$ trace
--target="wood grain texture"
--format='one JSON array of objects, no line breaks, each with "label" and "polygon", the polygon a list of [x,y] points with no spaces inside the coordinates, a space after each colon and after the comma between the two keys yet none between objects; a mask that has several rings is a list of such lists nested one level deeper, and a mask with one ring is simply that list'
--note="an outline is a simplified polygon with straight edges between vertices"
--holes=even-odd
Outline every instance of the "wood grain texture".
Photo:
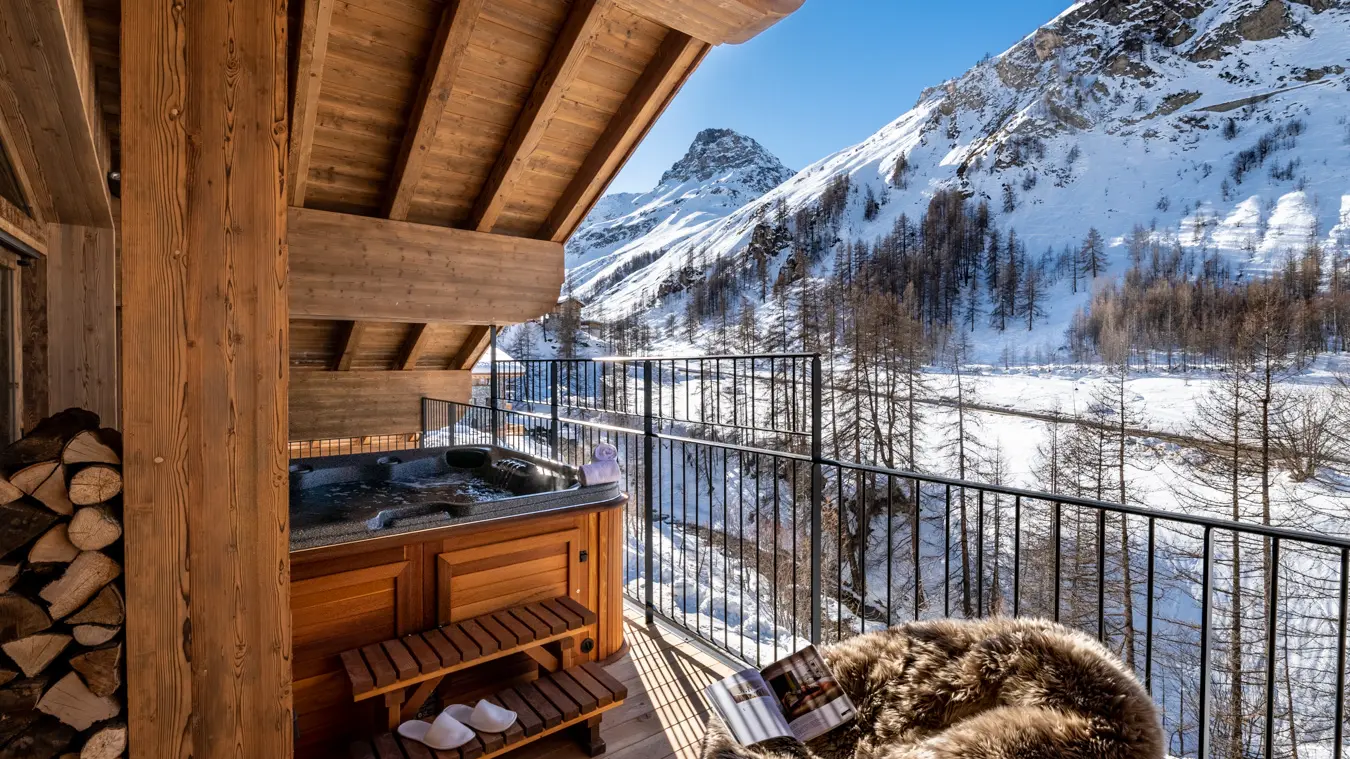
[{"label": "wood grain texture", "polygon": [[366,323],[361,321],[344,322],[340,328],[338,359],[334,368],[338,371],[349,371],[353,364],[366,328]]},{"label": "wood grain texture", "polygon": [[467,55],[469,43],[486,0],[455,0],[446,5],[412,109],[409,125],[403,138],[388,194],[386,214],[391,219],[406,220],[430,148],[438,130],[453,88],[453,83]]},{"label": "wood grain texture", "polygon": [[396,363],[396,368],[403,371],[416,369],[421,356],[429,343],[430,329],[430,324],[413,324],[405,340]]},{"label": "wood grain texture", "polygon": [[577,0],[572,5],[565,25],[548,59],[538,77],[519,117],[479,196],[469,220],[468,227],[483,232],[492,230],[504,210],[507,199],[539,144],[565,93],[572,85],[599,29],[603,16],[614,0]]},{"label": "wood grain texture", "polygon": [[23,430],[30,429],[49,414],[49,331],[47,317],[47,259],[44,257],[19,270],[20,287],[22,343],[22,387],[23,405],[21,418]]},{"label": "wood grain texture", "polygon": [[749,40],[800,8],[805,0],[617,0],[625,7],[637,14],[715,45],[726,44],[738,44]]},{"label": "wood grain texture", "polygon": [[284,182],[287,134],[285,3],[281,0],[184,3],[146,0],[122,5],[123,195],[123,316],[128,709],[132,757],[289,757],[292,753],[287,464],[287,304]]},{"label": "wood grain texture", "polygon": [[304,0],[301,31],[297,53],[297,66],[292,109],[287,178],[290,204],[303,206],[307,187],[319,100],[327,54],[329,36],[335,0]]},{"label": "wood grain texture", "polygon": [[609,123],[600,139],[592,149],[544,223],[541,237],[563,243],[570,237],[641,142],[643,138],[711,48],[708,44],[680,32],[671,32]]},{"label": "wood grain texture", "polygon": [[54,224],[48,224],[47,229],[49,248],[46,267],[48,346],[48,402],[53,409],[80,407],[97,413],[105,426],[118,428],[120,413],[118,394],[118,360],[115,235],[112,229]]},{"label": "wood grain texture", "polygon": [[0,229],[32,248],[41,253],[47,253],[46,235],[41,225],[8,200],[0,196]]},{"label": "wood grain texture", "polygon": [[94,66],[82,4],[69,1],[0,0],[0,112],[16,156],[30,184],[47,196],[29,198],[36,206],[51,209],[52,217],[43,220],[110,228],[112,224],[111,197],[104,177],[111,157],[94,81]]},{"label": "wood grain texture", "polygon": [[459,370],[471,370],[491,344],[491,326],[480,326],[472,327],[470,334],[460,349],[451,360],[449,368]]},{"label": "wood grain texture", "polygon": [[289,226],[291,313],[293,318],[366,319],[399,322],[443,322],[481,325],[485,320],[507,323],[523,321],[548,313],[555,305],[563,282],[563,249],[561,244],[292,207]]},{"label": "wood grain texture", "polygon": [[469,372],[433,371],[378,371],[356,370],[347,372],[299,371],[292,373],[290,388],[290,439],[297,441],[417,432],[421,430],[421,398],[430,397],[467,402],[470,388]]}]

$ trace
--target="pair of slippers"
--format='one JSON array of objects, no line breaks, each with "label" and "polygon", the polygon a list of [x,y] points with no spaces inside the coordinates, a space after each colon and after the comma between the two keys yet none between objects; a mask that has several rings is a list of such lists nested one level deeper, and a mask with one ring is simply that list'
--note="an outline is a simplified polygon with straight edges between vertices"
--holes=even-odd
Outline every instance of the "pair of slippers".
[{"label": "pair of slippers", "polygon": [[516,713],[481,699],[475,707],[459,704],[449,706],[431,723],[420,720],[411,720],[400,725],[398,731],[401,736],[421,743],[435,750],[450,750],[460,747],[475,737],[474,731],[497,733],[503,732],[516,722]]}]

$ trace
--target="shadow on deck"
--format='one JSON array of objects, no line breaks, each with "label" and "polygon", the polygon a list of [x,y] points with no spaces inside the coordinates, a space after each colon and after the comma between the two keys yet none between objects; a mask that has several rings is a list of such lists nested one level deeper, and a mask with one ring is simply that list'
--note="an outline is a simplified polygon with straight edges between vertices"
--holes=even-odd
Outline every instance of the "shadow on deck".
[{"label": "shadow on deck", "polygon": [[[630,646],[629,653],[606,669],[628,687],[629,697],[622,706],[606,714],[602,723],[601,736],[608,747],[604,757],[611,759],[692,759],[697,756],[710,708],[703,691],[706,686],[731,674],[733,669],[692,642],[689,636],[659,624],[645,625],[640,608],[628,604],[625,610],[625,636]],[[510,759],[582,759],[587,755],[567,736],[560,734],[539,741],[509,754]]]}]

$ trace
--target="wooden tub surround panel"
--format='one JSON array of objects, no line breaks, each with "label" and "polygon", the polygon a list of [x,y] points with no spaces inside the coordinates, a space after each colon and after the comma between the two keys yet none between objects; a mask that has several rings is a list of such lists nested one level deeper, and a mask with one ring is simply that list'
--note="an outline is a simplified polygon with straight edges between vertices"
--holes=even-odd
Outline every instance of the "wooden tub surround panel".
[{"label": "wooden tub surround panel", "polygon": [[461,525],[299,551],[292,554],[295,701],[299,757],[323,757],[344,752],[350,741],[390,729],[391,719],[408,719],[437,690],[463,703],[501,690],[502,684],[526,683],[545,671],[608,658],[623,649],[620,577],[622,554],[612,527],[622,522],[622,500],[558,513],[529,515],[488,523]]}]

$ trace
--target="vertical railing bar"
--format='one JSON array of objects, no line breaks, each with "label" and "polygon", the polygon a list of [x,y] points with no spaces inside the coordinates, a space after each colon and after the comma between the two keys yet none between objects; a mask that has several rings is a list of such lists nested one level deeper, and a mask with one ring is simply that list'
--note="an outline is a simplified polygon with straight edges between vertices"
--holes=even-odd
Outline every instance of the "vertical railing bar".
[{"label": "vertical railing bar", "polygon": [[1105,553],[1106,531],[1106,512],[1098,507],[1097,512],[1096,564],[1097,576],[1097,637],[1100,642],[1105,642]]},{"label": "vertical railing bar", "polygon": [[1061,578],[1062,556],[1062,503],[1055,500],[1052,504],[1052,517],[1053,589],[1053,620],[1059,622],[1061,618],[1061,603],[1062,587]]},{"label": "vertical railing bar", "polygon": [[1014,618],[1020,617],[1021,575],[1021,532],[1022,510],[1022,499],[1019,494],[1014,501],[1013,569],[1013,597],[1012,601]]},{"label": "vertical railing bar", "polygon": [[1346,683],[1347,633],[1350,628],[1350,548],[1341,548],[1341,554],[1337,656],[1335,682],[1336,689],[1334,714],[1333,759],[1343,759],[1344,728],[1346,720]]},{"label": "vertical railing bar", "polygon": [[1198,740],[1197,759],[1208,759],[1210,747],[1210,731],[1212,719],[1211,691],[1212,661],[1211,619],[1214,565],[1213,527],[1205,526],[1203,532],[1201,621],[1200,642],[1200,662],[1201,668],[1199,685],[1198,724]]},{"label": "vertical railing bar", "polygon": [[653,394],[653,368],[651,360],[646,360],[643,365],[644,379],[644,471],[643,494],[645,517],[645,533],[644,562],[645,582],[644,595],[646,624],[651,625],[654,619],[653,589],[654,584],[653,537],[654,519],[653,487],[654,477],[653,467],[654,461]]},{"label": "vertical railing bar", "polygon": [[922,539],[921,520],[922,499],[923,495],[922,486],[918,479],[911,479],[914,516],[911,528],[912,532],[912,550],[914,585],[913,608],[913,621],[919,621],[922,611],[923,587],[923,577],[921,569],[921,543]]},{"label": "vertical railing bar", "polygon": [[560,438],[559,431],[560,420],[559,409],[558,366],[556,362],[548,363],[549,372],[551,417],[550,440],[551,457],[556,461],[559,457],[559,442]]},{"label": "vertical railing bar", "polygon": [[886,626],[889,627],[894,624],[893,619],[893,555],[894,551],[893,540],[893,514],[894,510],[893,497],[893,484],[889,475],[885,476],[886,488],[887,512],[886,516],[887,522],[886,534],[887,538],[886,565]]},{"label": "vertical railing bar", "polygon": [[812,459],[811,482],[810,549],[811,563],[810,590],[811,596],[811,642],[818,645],[821,641],[823,607],[821,574],[823,493],[824,493],[822,437],[823,432],[821,390],[823,385],[821,358],[817,355],[812,358],[812,410],[811,453]]},{"label": "vertical railing bar", "polygon": [[1156,520],[1153,516],[1148,518],[1146,589],[1147,595],[1146,599],[1145,662],[1145,687],[1151,695],[1152,693],[1153,647],[1155,578],[1156,554]]},{"label": "vertical railing bar", "polygon": [[1270,550],[1271,572],[1269,579],[1268,605],[1266,634],[1265,701],[1265,728],[1263,738],[1263,751],[1264,759],[1272,759],[1274,747],[1275,711],[1276,645],[1279,589],[1279,569],[1281,542],[1279,538],[1273,538],[1271,542]]},{"label": "vertical railing bar", "polygon": [[944,617],[950,618],[951,614],[951,524],[952,515],[951,508],[951,484],[944,485],[945,495],[944,543]]},{"label": "vertical railing bar", "polygon": [[498,351],[497,347],[498,335],[498,328],[493,324],[490,328],[490,388],[489,393],[492,441],[494,446],[500,446],[498,395],[499,391],[498,386],[499,379],[498,372]]},{"label": "vertical railing bar", "polygon": [[982,619],[985,615],[984,592],[984,544],[985,520],[984,499],[985,491],[980,488],[977,492],[976,571],[976,616]]}]

